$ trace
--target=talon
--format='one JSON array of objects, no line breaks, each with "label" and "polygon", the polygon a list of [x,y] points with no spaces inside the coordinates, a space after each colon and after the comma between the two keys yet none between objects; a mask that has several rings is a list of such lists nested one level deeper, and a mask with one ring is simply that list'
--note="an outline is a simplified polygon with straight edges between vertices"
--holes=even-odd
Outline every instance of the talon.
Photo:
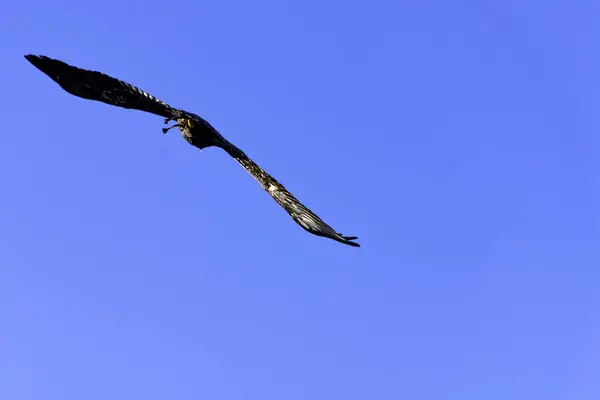
[{"label": "talon", "polygon": [[182,125],[178,124],[176,124],[172,126],[167,128],[162,128],[163,135],[164,134],[165,134],[171,129],[172,129],[176,127],[180,127]]}]

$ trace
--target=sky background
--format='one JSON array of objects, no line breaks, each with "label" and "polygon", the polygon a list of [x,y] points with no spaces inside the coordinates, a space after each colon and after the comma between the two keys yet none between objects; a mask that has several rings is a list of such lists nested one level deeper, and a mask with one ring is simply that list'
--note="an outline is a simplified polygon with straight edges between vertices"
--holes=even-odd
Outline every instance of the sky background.
[{"label": "sky background", "polygon": [[[597,1],[514,0],[510,1],[437,1],[429,0],[349,2],[340,0],[289,2],[270,0],[148,2],[13,1],[6,3],[0,16],[1,111],[4,117],[0,146],[0,398],[14,400],[198,399],[217,400],[586,399],[600,399],[600,51]],[[163,137],[161,117],[75,98],[66,92],[22,58],[27,53],[42,54],[125,80],[170,103],[203,116],[340,233],[359,236],[359,249],[304,233],[240,166],[219,149],[196,150],[173,131]]]}]

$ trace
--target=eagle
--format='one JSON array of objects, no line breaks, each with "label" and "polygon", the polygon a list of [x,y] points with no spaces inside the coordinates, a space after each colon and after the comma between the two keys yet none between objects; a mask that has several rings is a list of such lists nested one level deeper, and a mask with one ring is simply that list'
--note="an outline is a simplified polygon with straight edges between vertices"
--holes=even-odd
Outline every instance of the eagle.
[{"label": "eagle", "polygon": [[139,88],[130,84],[97,71],[83,69],[46,56],[29,54],[24,56],[30,63],[53,80],[63,89],[72,95],[85,99],[99,101],[114,106],[151,113],[163,117],[165,125],[174,120],[174,125],[161,130],[165,134],[171,129],[177,127],[184,139],[190,144],[201,150],[208,147],[219,147],[236,160],[289,215],[302,228],[312,234],[334,240],[350,246],[359,247],[356,236],[345,236],[335,230],[304,205],[281,184],[253,161],[240,149],[223,137],[208,121],[193,113],[173,107]]}]

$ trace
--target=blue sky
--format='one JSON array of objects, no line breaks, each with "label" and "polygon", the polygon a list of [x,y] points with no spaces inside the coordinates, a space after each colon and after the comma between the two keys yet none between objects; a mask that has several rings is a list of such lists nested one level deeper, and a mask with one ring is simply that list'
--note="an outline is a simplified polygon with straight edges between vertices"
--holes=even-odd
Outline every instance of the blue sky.
[{"label": "blue sky", "polygon": [[[44,2],[38,0],[7,3],[0,17],[3,128],[0,150],[0,398],[13,400],[198,399],[222,400],[421,399],[500,400],[513,399],[600,399],[600,246],[600,117],[600,53],[597,2],[537,0],[499,2],[465,1],[276,2],[272,0],[180,2]],[[359,236],[360,250],[308,234],[298,227],[241,167],[217,148],[198,152],[175,133],[161,135],[162,118],[72,97],[22,58],[27,53],[43,54],[123,79],[172,104],[202,115],[339,232]]]}]

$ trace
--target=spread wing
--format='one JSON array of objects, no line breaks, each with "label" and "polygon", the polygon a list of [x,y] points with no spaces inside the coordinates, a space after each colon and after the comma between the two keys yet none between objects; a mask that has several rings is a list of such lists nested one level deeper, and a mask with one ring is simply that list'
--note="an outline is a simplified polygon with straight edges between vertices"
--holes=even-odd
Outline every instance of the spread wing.
[{"label": "spread wing", "polygon": [[128,109],[135,109],[155,114],[167,118],[174,118],[180,115],[179,111],[146,92],[132,85],[99,72],[87,70],[72,66],[61,61],[44,56],[24,55],[27,60],[61,86],[64,90],[73,95],[86,99],[95,100],[108,104]]},{"label": "spread wing", "polygon": [[351,246],[360,247],[359,243],[351,242],[358,237],[350,236],[345,236],[337,232],[298,200],[281,184],[256,164],[242,151],[228,141],[225,140],[217,146],[222,147],[232,157],[257,180],[260,185],[268,192],[279,205],[284,208],[294,221],[307,231],[318,236],[326,237]]}]

